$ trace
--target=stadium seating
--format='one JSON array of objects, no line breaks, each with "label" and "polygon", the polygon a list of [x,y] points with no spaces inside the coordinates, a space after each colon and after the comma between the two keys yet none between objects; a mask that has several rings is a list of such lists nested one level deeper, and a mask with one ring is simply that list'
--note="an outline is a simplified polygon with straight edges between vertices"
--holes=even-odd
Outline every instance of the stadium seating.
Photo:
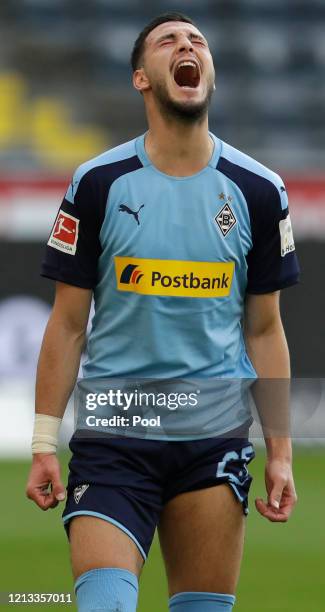
[{"label": "stadium seating", "polygon": [[[0,131],[1,160],[10,165],[12,157],[12,147],[4,148],[13,112],[10,100],[17,100],[23,86],[37,106],[44,97],[59,105],[62,113],[70,116],[75,128],[90,125],[87,138],[92,140],[91,150],[100,144],[99,129],[105,142],[113,143],[130,138],[144,129],[145,125],[141,101],[131,87],[129,60],[132,44],[142,26],[156,14],[174,8],[184,11],[194,17],[209,39],[217,70],[217,92],[212,104],[210,125],[220,136],[252,154],[261,155],[264,161],[285,169],[309,166],[315,168],[324,164],[324,133],[323,114],[325,91],[322,78],[325,62],[325,39],[324,34],[325,4],[322,0],[311,0],[307,3],[301,0],[275,0],[271,3],[262,3],[257,0],[222,0],[217,3],[210,0],[180,0],[176,3],[160,0],[153,5],[149,0],[53,0],[22,0],[18,3],[8,0],[2,0],[0,7],[0,51],[2,59],[0,73],[13,72],[24,77],[21,85],[16,79],[11,93],[0,91],[1,122]],[[21,156],[37,166],[40,162],[37,152],[37,137],[31,133],[31,139]],[[47,131],[55,131],[55,121],[48,120]],[[72,143],[71,155],[60,159],[73,159],[75,148]],[[7,117],[4,108],[8,111],[8,127],[3,126]],[[276,142],[284,143],[284,147],[277,150]],[[304,143],[297,153],[297,143]]]}]

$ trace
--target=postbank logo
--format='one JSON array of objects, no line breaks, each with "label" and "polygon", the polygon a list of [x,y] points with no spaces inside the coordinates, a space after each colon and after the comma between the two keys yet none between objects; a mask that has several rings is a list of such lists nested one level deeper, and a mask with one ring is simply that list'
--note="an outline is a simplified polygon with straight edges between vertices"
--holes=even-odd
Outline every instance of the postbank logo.
[{"label": "postbank logo", "polygon": [[149,259],[121,257],[115,256],[116,281],[118,290],[138,293],[148,295],[191,297],[225,297],[230,294],[235,266],[234,262],[208,262]]}]

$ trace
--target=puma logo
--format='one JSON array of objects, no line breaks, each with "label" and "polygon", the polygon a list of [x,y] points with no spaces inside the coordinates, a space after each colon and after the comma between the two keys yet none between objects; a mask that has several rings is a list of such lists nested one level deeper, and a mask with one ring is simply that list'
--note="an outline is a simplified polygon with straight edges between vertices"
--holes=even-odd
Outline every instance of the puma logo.
[{"label": "puma logo", "polygon": [[124,204],[123,204],[119,206],[119,211],[121,212],[125,212],[134,216],[135,220],[136,221],[138,225],[140,225],[139,218],[139,214],[140,210],[145,206],[143,205],[141,205],[137,211],[134,211]]}]

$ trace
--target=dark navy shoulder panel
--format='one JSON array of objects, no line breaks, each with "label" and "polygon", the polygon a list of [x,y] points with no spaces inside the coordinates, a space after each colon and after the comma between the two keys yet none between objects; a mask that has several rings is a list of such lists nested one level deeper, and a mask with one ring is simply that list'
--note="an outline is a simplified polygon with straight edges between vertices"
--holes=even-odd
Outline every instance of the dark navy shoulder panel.
[{"label": "dark navy shoulder panel", "polygon": [[[281,243],[280,222],[287,219],[287,224],[290,224],[287,195],[281,178],[254,160],[243,154],[243,166],[230,160],[223,156],[220,157],[217,167],[218,170],[236,184],[243,194],[247,204],[251,226],[252,248],[247,255],[248,270],[247,275],[247,292],[254,293],[269,293],[298,282],[299,268],[294,250],[283,256]],[[240,161],[240,152],[236,152],[236,161]],[[228,145],[229,157],[231,157],[231,149]]]},{"label": "dark navy shoulder panel", "polygon": [[[84,216],[90,230],[95,230],[99,234],[105,215],[105,210],[110,188],[115,181],[122,176],[142,168],[142,164],[137,156],[102,165],[96,166],[87,171],[77,183],[75,178],[72,182],[73,196],[73,203],[79,207],[80,214]],[[73,181],[75,184],[73,189]]]},{"label": "dark navy shoulder panel", "polygon": [[278,190],[274,183],[267,179],[220,156],[217,169],[234,182],[241,190],[247,203],[250,219],[253,237],[257,237],[259,224],[261,224],[265,216],[273,218],[275,209],[282,210],[281,202]]},{"label": "dark navy shoulder panel", "polygon": [[[121,159],[115,159],[125,153],[131,153],[125,150],[125,144],[113,150],[108,152],[80,166],[75,173],[56,218],[46,250],[41,272],[43,276],[85,288],[94,288],[97,283],[97,263],[102,250],[99,238],[100,231],[104,220],[109,191],[114,181],[126,174],[136,171],[142,167],[140,160],[135,154]],[[64,252],[64,246],[58,241],[54,242],[51,238],[58,219],[63,212],[78,221],[78,238],[75,253]],[[62,234],[63,241],[65,236]]]}]

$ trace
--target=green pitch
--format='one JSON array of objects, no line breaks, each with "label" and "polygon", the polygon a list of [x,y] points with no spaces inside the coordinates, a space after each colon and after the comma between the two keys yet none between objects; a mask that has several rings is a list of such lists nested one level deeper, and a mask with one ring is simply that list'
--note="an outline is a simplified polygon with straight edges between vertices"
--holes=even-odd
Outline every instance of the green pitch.
[{"label": "green pitch", "polygon": [[[258,451],[257,457],[250,465],[250,470],[254,477],[251,493],[244,560],[238,592],[238,603],[235,608],[236,612],[322,612],[324,608],[324,553],[325,547],[324,524],[325,491],[324,487],[325,451],[308,449],[295,452],[295,473],[299,502],[289,524],[271,524],[257,514],[253,502],[254,497],[264,495],[263,475],[264,459],[262,451]],[[27,462],[0,462],[1,489],[0,522],[0,552],[1,558],[0,591],[27,592],[72,592],[72,585],[66,537],[60,521],[61,508],[43,513],[24,497],[25,483],[29,467]],[[167,612],[167,590],[157,541],[155,541],[141,579],[139,612]],[[53,605],[48,610],[76,610],[75,606]],[[28,606],[28,610],[40,610],[42,606]],[[66,465],[68,459],[66,454],[61,460]],[[8,605],[1,609],[14,608]]]}]

